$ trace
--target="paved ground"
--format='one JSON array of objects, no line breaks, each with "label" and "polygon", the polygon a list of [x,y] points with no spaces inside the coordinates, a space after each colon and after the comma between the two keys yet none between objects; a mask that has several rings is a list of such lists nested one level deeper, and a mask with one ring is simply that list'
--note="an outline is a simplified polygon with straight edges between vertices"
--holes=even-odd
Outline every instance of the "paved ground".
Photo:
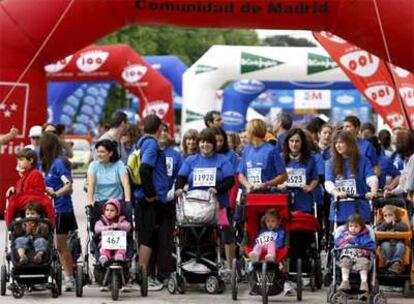
[{"label": "paved ground", "polygon": [[[228,303],[232,303],[229,285],[224,294],[218,295],[209,295],[202,291],[195,286],[190,289],[183,295],[171,295],[165,290],[158,292],[150,292],[148,298],[141,298],[138,289],[130,293],[121,294],[119,301],[127,303],[137,302],[158,304],[177,303],[189,303],[206,304],[219,303],[223,304]],[[1,304],[12,303],[16,301],[22,303],[84,303],[92,304],[105,303],[113,303],[109,293],[100,292],[98,288],[94,287],[85,287],[83,298],[76,298],[74,293],[65,293],[58,299],[51,298],[50,293],[43,292],[26,294],[24,298],[20,300],[15,300],[8,292],[6,297],[0,297]],[[84,239],[86,232],[85,218],[84,211],[85,194],[82,190],[84,179],[77,178],[75,181],[73,199],[76,207],[76,211],[81,237]],[[303,295],[303,303],[325,303],[326,295],[326,289],[312,293],[306,290]],[[239,303],[261,303],[261,298],[256,296],[249,296],[247,286],[240,286]],[[389,294],[388,303],[393,304],[412,304],[414,300],[402,298],[398,293]],[[278,296],[269,298],[269,303],[291,303],[296,302],[296,298]],[[3,261],[4,236],[5,226],[3,220],[0,223],[0,260]]]}]

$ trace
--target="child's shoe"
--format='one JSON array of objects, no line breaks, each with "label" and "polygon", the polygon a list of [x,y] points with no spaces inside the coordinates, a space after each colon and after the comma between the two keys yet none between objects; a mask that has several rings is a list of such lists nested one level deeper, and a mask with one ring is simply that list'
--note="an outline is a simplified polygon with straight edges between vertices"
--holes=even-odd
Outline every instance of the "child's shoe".
[{"label": "child's shoe", "polygon": [[343,280],[340,285],[339,288],[340,290],[347,291],[351,289],[351,286],[349,280]]},{"label": "child's shoe", "polygon": [[114,260],[117,261],[124,261],[124,256],[121,254],[117,254],[114,256]]},{"label": "child's shoe", "polygon": [[41,251],[37,252],[35,256],[33,258],[33,262],[37,264],[41,264],[43,261],[43,253],[44,252]]},{"label": "child's shoe", "polygon": [[389,267],[389,271],[390,271],[396,274],[400,274],[401,272],[401,264],[399,262],[395,262]]},{"label": "child's shoe", "polygon": [[19,263],[23,265],[23,264],[27,264],[28,260],[28,258],[26,254],[24,254],[20,256],[19,259]]},{"label": "child's shoe", "polygon": [[103,267],[108,261],[108,257],[104,255],[101,255],[99,258],[99,262]]},{"label": "child's shoe", "polygon": [[267,254],[265,257],[265,261],[272,262],[276,261],[275,260],[275,256],[271,254]]}]

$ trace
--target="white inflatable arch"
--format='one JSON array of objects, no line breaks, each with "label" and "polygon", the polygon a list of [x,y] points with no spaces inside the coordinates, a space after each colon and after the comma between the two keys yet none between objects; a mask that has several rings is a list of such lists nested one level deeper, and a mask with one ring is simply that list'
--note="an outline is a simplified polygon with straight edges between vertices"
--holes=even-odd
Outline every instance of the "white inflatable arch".
[{"label": "white inflatable arch", "polygon": [[182,135],[187,129],[194,128],[199,130],[204,127],[203,117],[209,110],[220,110],[216,100],[216,91],[229,81],[244,79],[252,79],[264,81],[298,81],[303,82],[332,81],[350,81],[322,47],[259,47],[214,45],[207,52],[184,73],[183,80]]}]

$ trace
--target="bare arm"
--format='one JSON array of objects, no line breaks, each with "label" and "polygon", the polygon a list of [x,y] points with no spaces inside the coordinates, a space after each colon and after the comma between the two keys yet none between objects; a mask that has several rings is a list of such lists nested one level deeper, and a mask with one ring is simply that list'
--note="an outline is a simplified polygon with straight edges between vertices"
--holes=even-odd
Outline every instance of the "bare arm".
[{"label": "bare arm", "polygon": [[87,177],[87,204],[89,205],[93,205],[95,193],[94,194],[95,188],[95,176],[91,174],[88,174]]},{"label": "bare arm", "polygon": [[128,173],[127,173],[121,176],[121,182],[123,187],[124,193],[124,198],[126,202],[131,202],[131,189],[129,181]]}]

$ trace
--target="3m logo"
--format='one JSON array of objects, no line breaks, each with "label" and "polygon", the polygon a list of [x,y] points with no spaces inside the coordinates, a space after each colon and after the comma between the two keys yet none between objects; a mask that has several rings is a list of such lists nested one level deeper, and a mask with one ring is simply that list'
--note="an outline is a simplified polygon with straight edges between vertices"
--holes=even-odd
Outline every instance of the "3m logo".
[{"label": "3m logo", "polygon": [[244,52],[242,52],[241,55],[241,74],[243,74],[257,71],[274,67],[283,64],[284,62],[269,58],[257,55]]},{"label": "3m logo", "polygon": [[308,59],[307,74],[309,75],[322,72],[333,69],[337,68],[338,66],[330,57],[317,54],[309,53],[308,54]]},{"label": "3m logo", "polygon": [[399,89],[400,94],[404,101],[406,105],[410,107],[414,106],[414,89],[413,87],[409,87],[405,86],[400,88]]},{"label": "3m logo", "polygon": [[217,70],[219,69],[216,67],[211,66],[207,65],[200,64],[195,66],[195,74],[200,74],[210,72]]},{"label": "3m logo", "polygon": [[186,112],[186,123],[192,122],[194,121],[201,120],[203,119],[203,115],[196,112],[195,112],[188,110]]},{"label": "3m logo", "polygon": [[71,60],[73,56],[74,55],[69,55],[69,56],[52,64],[45,66],[45,71],[48,73],[56,73],[61,71],[68,65]]},{"label": "3m logo", "polygon": [[80,70],[84,72],[89,73],[93,72],[100,68],[105,62],[109,56],[109,52],[102,51],[96,50],[98,51],[89,51],[81,54],[79,58],[77,59],[76,64],[79,69]]},{"label": "3m logo", "polygon": [[323,31],[319,33],[321,34],[320,35],[327,39],[328,39],[333,42],[341,44],[345,44],[346,42],[345,40],[329,32]]},{"label": "3m logo", "polygon": [[360,50],[358,51],[352,52],[345,55],[340,58],[340,63],[347,69],[353,73],[359,76],[364,77],[369,77],[375,74],[379,67],[380,62],[379,58],[365,51]]},{"label": "3m logo", "polygon": [[376,103],[381,106],[386,106],[390,105],[393,101],[395,95],[395,91],[394,90],[391,86],[385,84],[383,85],[377,85],[368,87],[365,91],[366,96],[372,100]]},{"label": "3m logo", "polygon": [[129,83],[135,83],[142,79],[145,75],[148,69],[145,65],[136,64],[128,66],[123,70],[122,75],[123,80],[124,80]]}]

